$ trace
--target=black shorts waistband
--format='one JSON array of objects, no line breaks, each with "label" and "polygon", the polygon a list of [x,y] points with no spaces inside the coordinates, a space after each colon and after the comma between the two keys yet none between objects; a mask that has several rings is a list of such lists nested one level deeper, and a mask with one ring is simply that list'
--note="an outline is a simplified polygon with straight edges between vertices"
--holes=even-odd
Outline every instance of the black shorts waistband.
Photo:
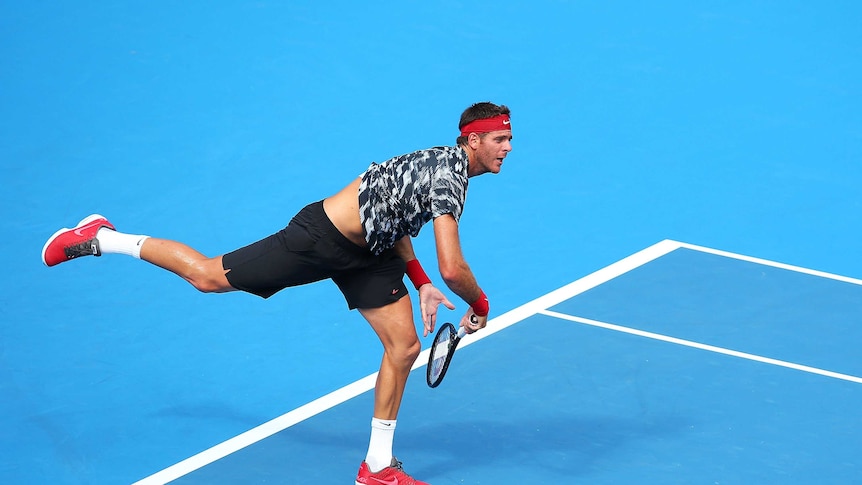
[{"label": "black shorts waistband", "polygon": [[359,256],[367,256],[371,254],[368,248],[362,247],[356,244],[350,240],[339,231],[329,218],[324,209],[323,200],[309,204],[298,213],[290,223],[296,222],[307,227],[311,226],[315,227],[329,238],[333,242],[343,249]]}]

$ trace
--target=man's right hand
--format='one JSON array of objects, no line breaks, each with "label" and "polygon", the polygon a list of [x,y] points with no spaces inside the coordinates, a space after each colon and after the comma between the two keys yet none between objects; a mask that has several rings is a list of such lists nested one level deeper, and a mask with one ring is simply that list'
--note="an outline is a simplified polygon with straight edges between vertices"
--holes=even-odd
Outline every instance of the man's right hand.
[{"label": "man's right hand", "polygon": [[438,308],[441,303],[447,308],[451,310],[455,310],[455,305],[451,303],[441,291],[430,283],[422,285],[419,289],[419,297],[420,309],[424,328],[423,337],[427,337],[429,333],[433,333],[436,325],[437,312]]}]

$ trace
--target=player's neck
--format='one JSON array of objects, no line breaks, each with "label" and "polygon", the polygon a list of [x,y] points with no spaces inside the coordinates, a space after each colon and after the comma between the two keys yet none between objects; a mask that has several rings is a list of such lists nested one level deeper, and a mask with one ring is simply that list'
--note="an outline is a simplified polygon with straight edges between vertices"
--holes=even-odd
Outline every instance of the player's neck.
[{"label": "player's neck", "polygon": [[468,177],[472,177],[479,174],[474,171],[476,170],[475,163],[476,156],[475,151],[465,144],[461,144],[460,147],[464,150],[467,155],[468,159]]}]

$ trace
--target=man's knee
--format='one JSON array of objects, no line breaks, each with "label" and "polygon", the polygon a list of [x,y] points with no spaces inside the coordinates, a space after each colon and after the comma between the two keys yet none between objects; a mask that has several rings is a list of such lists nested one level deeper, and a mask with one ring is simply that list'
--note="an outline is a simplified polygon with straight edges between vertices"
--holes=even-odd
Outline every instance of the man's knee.
[{"label": "man's knee", "polygon": [[417,337],[407,348],[405,357],[409,359],[412,363],[417,358],[421,351],[421,344]]},{"label": "man's knee", "polygon": [[225,272],[220,263],[214,259],[195,263],[188,273],[187,278],[188,282],[198,290],[204,293],[222,293],[234,290],[228,282]]},{"label": "man's knee", "polygon": [[392,359],[398,363],[402,367],[411,367],[420,353],[421,351],[421,344],[417,337],[411,340],[398,345],[394,345],[389,349],[387,351]]},{"label": "man's knee", "polygon": [[195,280],[191,281],[192,285],[198,290],[203,293],[222,293],[227,292],[231,290],[231,288],[227,288],[215,281],[211,280]]}]

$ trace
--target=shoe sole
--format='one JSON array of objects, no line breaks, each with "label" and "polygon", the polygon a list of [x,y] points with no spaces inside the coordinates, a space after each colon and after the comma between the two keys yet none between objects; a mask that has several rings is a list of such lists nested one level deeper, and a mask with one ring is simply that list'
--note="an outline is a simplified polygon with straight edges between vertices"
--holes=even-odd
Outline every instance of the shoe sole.
[{"label": "shoe sole", "polygon": [[45,256],[48,246],[61,234],[65,232],[87,224],[93,221],[104,217],[98,214],[92,214],[83,219],[73,228],[63,228],[55,232],[47,241],[44,245],[41,252],[41,258],[44,264],[48,266]]}]

